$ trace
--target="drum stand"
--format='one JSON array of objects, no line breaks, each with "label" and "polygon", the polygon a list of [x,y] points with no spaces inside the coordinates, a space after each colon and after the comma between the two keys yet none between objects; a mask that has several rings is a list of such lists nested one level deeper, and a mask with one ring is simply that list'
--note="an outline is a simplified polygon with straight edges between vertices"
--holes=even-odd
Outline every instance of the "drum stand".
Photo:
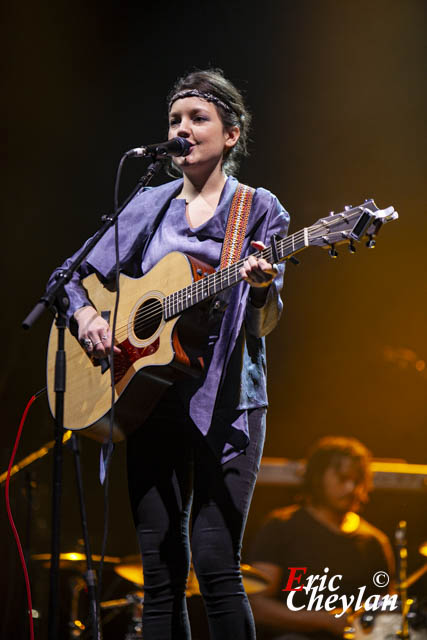
[{"label": "drum stand", "polygon": [[133,597],[131,601],[132,606],[131,613],[131,620],[129,623],[128,630],[125,637],[125,640],[142,640],[143,637],[142,632],[142,612],[141,599]]},{"label": "drum stand", "polygon": [[396,637],[402,640],[409,640],[409,628],[408,615],[410,607],[410,603],[408,599],[407,588],[407,552],[406,531],[407,523],[401,520],[395,533],[395,544],[397,552],[398,566],[398,570],[397,574],[398,580],[396,587],[401,601],[402,617],[401,629],[396,633]]},{"label": "drum stand", "polygon": [[124,608],[131,607],[131,618],[129,622],[127,632],[124,640],[142,640],[142,619],[143,597],[140,591],[130,593],[124,598],[108,601],[100,602],[100,610],[109,610],[113,609],[117,611]]},{"label": "drum stand", "polygon": [[80,593],[86,588],[86,582],[81,576],[76,576],[70,580],[71,594],[71,607],[70,612],[71,614],[69,623],[70,633],[70,639],[73,640],[80,637],[85,629],[85,625],[79,620],[79,605]]}]

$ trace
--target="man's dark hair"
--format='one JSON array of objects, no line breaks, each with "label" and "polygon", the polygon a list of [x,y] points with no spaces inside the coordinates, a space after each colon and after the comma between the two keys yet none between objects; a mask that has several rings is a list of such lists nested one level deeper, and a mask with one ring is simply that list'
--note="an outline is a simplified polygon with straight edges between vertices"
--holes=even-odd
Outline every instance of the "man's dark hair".
[{"label": "man's dark hair", "polygon": [[313,500],[313,502],[321,502],[323,497],[323,477],[327,469],[331,467],[339,471],[343,459],[349,459],[353,461],[360,471],[361,501],[365,503],[368,499],[368,493],[371,487],[372,476],[370,469],[371,453],[361,442],[354,438],[329,436],[322,438],[316,442],[309,452],[307,458],[307,463],[303,483],[303,488],[304,496]]},{"label": "man's dark hair", "polygon": [[[224,75],[221,69],[215,68],[206,70],[196,70],[178,79],[174,85],[168,96],[168,105],[175,94],[187,90],[196,89],[202,93],[211,94],[230,108],[225,110],[220,104],[214,104],[225,129],[238,126],[240,130],[240,136],[238,142],[230,149],[225,152],[223,168],[227,175],[236,174],[238,170],[241,158],[248,155],[248,138],[251,120],[251,116],[244,103],[242,94]],[[180,170],[171,164],[170,173]]]}]

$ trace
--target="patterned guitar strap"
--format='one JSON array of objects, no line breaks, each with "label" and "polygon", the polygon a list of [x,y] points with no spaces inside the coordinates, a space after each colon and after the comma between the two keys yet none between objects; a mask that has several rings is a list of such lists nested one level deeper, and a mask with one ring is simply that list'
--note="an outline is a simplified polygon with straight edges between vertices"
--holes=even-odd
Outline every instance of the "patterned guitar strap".
[{"label": "patterned guitar strap", "polygon": [[222,250],[220,264],[221,269],[228,267],[240,259],[241,253],[255,189],[251,187],[239,183],[232,201],[228,217],[227,225]]}]

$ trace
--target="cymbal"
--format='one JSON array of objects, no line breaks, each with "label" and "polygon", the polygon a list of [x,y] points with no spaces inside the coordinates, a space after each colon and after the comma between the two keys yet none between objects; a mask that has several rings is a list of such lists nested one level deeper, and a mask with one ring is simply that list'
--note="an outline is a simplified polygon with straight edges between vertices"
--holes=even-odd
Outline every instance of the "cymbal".
[{"label": "cymbal", "polygon": [[[245,591],[249,595],[260,593],[266,589],[269,584],[269,580],[262,572],[248,564],[241,564],[241,569],[242,579]],[[193,566],[191,567],[187,583],[187,589],[186,593],[187,597],[195,595],[200,595],[200,588]]]},{"label": "cymbal", "polygon": [[247,594],[249,595],[262,592],[269,584],[269,580],[267,576],[257,569],[247,564],[242,564],[241,567],[242,574],[244,587]]},{"label": "cymbal", "polygon": [[114,567],[114,571],[121,577],[130,582],[140,587],[142,587],[144,583],[141,561],[139,560],[133,561],[121,563]]},{"label": "cymbal", "polygon": [[[254,594],[263,591],[269,584],[268,578],[261,572],[248,564],[242,564],[241,569],[244,587],[247,594]],[[139,556],[129,556],[127,563],[121,563],[114,567],[114,571],[121,577],[138,586],[143,588],[144,582],[143,573]],[[194,595],[200,595],[200,587],[192,564],[191,566],[187,582],[186,596],[190,597]]]},{"label": "cymbal", "polygon": [[[86,556],[84,553],[76,552],[69,552],[59,554],[59,566],[61,569],[68,568],[76,568],[81,564],[86,563]],[[45,553],[43,554],[34,554],[30,557],[34,560],[42,562],[44,567],[50,567],[51,553]],[[104,562],[108,564],[119,564],[123,560],[119,557],[109,556],[104,556]],[[99,563],[101,559],[101,555],[97,554],[92,554],[92,562]]]}]

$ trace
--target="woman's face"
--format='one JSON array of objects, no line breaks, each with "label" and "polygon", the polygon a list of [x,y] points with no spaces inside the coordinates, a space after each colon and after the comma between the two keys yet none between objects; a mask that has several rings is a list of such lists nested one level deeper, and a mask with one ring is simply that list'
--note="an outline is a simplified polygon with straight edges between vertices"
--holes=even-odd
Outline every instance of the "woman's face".
[{"label": "woman's face", "polygon": [[213,170],[217,165],[222,163],[224,152],[236,144],[240,134],[239,127],[233,127],[229,130],[225,130],[222,121],[214,104],[196,97],[187,97],[175,101],[172,105],[169,115],[169,128],[168,139],[178,136],[186,139],[193,145],[188,156],[174,158],[174,162],[185,173],[193,173],[199,170]]}]

